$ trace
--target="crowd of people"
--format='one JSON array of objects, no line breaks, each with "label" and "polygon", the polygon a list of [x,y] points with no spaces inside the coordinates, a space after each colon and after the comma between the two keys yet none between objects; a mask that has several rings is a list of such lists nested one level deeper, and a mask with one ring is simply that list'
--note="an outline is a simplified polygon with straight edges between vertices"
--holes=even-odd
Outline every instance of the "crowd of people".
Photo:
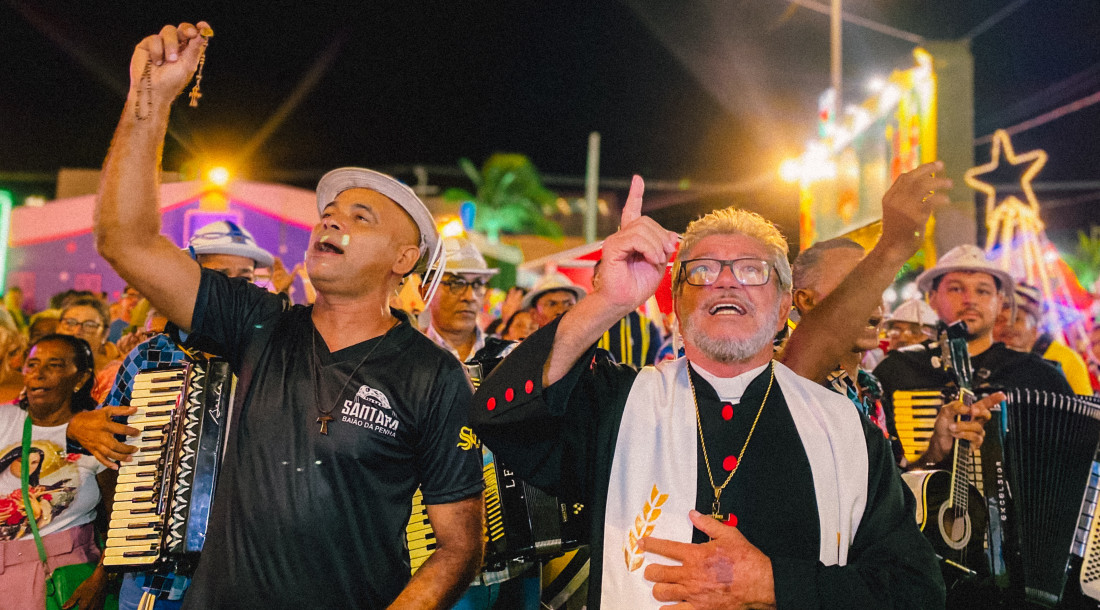
[{"label": "crowd of people", "polygon": [[[97,249],[128,284],[115,299],[76,290],[55,296],[43,311],[29,312],[17,287],[8,291],[0,320],[0,430],[6,439],[0,485],[4,600],[41,608],[49,571],[72,563],[96,566],[69,601],[97,608],[109,586],[93,529],[97,505],[110,509],[116,471],[136,451],[126,419],[137,372],[183,361],[196,349],[226,358],[239,380],[203,554],[194,574],[126,571],[119,589],[122,608],[383,607],[539,608],[540,565],[528,560],[483,570],[483,467],[497,457],[525,481],[585,509],[584,537],[591,566],[575,607],[644,608],[686,601],[692,608],[933,608],[959,603],[952,588],[964,578],[943,565],[915,517],[917,503],[900,472],[949,467],[958,439],[980,449],[1003,388],[1029,388],[1062,394],[1093,394],[1097,370],[1043,327],[1042,296],[965,244],[947,252],[917,279],[923,298],[886,311],[881,296],[922,242],[927,222],[952,187],[938,161],[902,174],[883,198],[882,236],[870,250],[842,237],[817,243],[789,261],[788,243],[771,221],[735,207],[713,210],[677,234],[641,214],[645,183],[634,178],[618,231],[606,238],[589,290],[554,272],[527,288],[509,287],[497,320],[486,321],[488,291],[497,274],[468,239],[438,236],[431,214],[413,191],[392,177],[362,168],[333,169],[317,185],[318,215],[301,273],[311,288],[304,304],[287,297],[291,274],[242,227],[222,220],[197,230],[183,250],[160,234],[156,175],[172,102],[193,75],[206,39],[202,23],[167,26],[134,49],[129,97],[104,167],[96,214]],[[977,401],[943,400],[925,445],[914,448],[898,429],[897,404],[904,393],[950,386],[939,358],[937,323],[966,322],[966,346],[983,390]],[[435,533],[435,552],[411,574],[404,530],[418,489]],[[649,318],[641,312],[671,266],[674,316]],[[496,368],[473,389],[463,362],[491,362]],[[422,308],[397,295],[409,281],[418,284]],[[273,288],[252,284],[258,268],[275,268]]]}]

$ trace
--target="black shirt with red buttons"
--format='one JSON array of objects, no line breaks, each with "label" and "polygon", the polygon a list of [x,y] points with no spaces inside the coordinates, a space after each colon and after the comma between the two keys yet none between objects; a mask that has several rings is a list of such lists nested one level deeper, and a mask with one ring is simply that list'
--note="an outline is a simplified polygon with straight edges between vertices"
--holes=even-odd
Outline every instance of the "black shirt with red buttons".
[{"label": "black shirt with red buttons", "polygon": [[[811,468],[785,399],[777,384],[771,391],[742,462],[722,496],[721,514],[772,560],[776,596],[779,608],[943,607],[944,589],[932,550],[913,521],[914,499],[902,486],[888,445],[879,429],[864,420],[866,447],[853,447],[852,451],[867,451],[869,472],[867,505],[846,566],[825,566],[819,562],[819,522]],[[540,378],[556,332],[556,322],[531,335],[485,379],[474,397],[470,419],[482,441],[525,480],[566,500],[585,504],[591,559],[588,607],[600,606],[603,531],[609,481],[619,425],[637,370],[614,362],[599,350],[591,349],[561,380],[544,389]],[[739,405],[725,405],[701,375],[691,371],[714,479],[720,486],[745,442],[769,383],[767,369],[747,386]],[[705,470],[703,447],[698,444],[697,511],[711,513],[714,494]],[[694,531],[693,542],[706,542],[703,532]]]},{"label": "black shirt with red buttons", "polygon": [[[403,321],[382,336],[331,353],[312,324],[310,307],[287,307],[283,300],[246,282],[204,270],[193,317],[191,340],[218,343],[239,377],[225,458],[214,499],[208,535],[193,585],[184,601],[187,608],[383,608],[395,599],[411,577],[405,535],[414,490],[421,486],[425,504],[451,503],[479,495],[483,487],[480,450],[459,447],[472,389],[463,369],[455,358]],[[319,433],[318,413],[330,413],[327,436]]]}]

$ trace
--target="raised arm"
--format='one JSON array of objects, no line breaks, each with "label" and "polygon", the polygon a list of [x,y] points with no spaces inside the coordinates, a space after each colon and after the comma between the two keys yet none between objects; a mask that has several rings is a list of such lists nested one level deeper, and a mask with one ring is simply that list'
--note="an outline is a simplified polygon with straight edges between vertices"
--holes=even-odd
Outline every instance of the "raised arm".
[{"label": "raised arm", "polygon": [[622,215],[620,229],[604,240],[599,282],[593,291],[562,317],[551,351],[543,372],[543,382],[546,387],[561,379],[572,367],[580,356],[614,323],[638,307],[655,292],[677,247],[678,237],[675,233],[664,229],[652,219],[641,215],[644,181],[638,176],[634,176]]},{"label": "raised arm", "polygon": [[903,264],[918,250],[922,242],[927,222],[933,211],[950,202],[947,193],[953,182],[943,175],[943,163],[938,161],[923,165],[899,177],[884,196],[882,204],[882,236],[874,247],[843,281],[818,305],[806,313],[790,337],[780,358],[782,362],[803,377],[822,382],[851,348],[852,340],[864,327]]},{"label": "raised arm", "polygon": [[160,214],[158,202],[160,161],[172,103],[193,76],[205,39],[198,33],[209,26],[200,21],[197,26],[186,23],[177,26],[165,26],[159,34],[147,37],[135,48],[130,65],[130,88],[122,115],[104,165],[96,206],[95,229],[97,249],[121,277],[147,297],[154,306],[180,328],[189,330],[200,277],[199,266],[160,233]]}]

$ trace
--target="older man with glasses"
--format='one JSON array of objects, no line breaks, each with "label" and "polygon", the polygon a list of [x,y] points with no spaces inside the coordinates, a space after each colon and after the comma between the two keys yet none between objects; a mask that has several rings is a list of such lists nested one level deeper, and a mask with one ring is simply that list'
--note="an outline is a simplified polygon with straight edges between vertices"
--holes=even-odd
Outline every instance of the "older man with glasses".
[{"label": "older man with glasses", "polygon": [[620,231],[605,240],[600,279],[593,292],[560,318],[522,342],[483,383],[472,401],[471,420],[482,441],[526,481],[589,509],[589,542],[592,552],[588,607],[645,609],[678,602],[706,608],[777,607],[882,608],[943,607],[945,591],[932,549],[914,522],[914,498],[902,487],[888,442],[844,397],[806,379],[773,359],[773,336],[785,326],[792,299],[786,241],[773,225],[754,213],[731,208],[716,210],[687,226],[672,275],[674,308],[681,325],[686,357],[639,370],[593,358],[595,341],[609,327],[654,293],[677,246],[677,236],[642,215],[642,181],[636,176],[624,209]]},{"label": "older man with glasses", "polygon": [[[463,363],[485,345],[485,335],[477,324],[488,288],[488,281],[500,271],[488,267],[483,257],[469,240],[455,237],[443,239],[446,256],[446,262],[437,292],[427,306],[428,323],[423,330],[429,338],[452,353]],[[423,286],[430,285],[430,278]]]}]

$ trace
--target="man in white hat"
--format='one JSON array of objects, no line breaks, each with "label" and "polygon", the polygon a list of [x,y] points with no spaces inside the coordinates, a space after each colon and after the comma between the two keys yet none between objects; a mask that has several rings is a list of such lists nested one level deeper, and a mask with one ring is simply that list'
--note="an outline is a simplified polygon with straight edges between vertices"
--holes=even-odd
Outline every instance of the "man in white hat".
[{"label": "man in white hat", "polygon": [[[452,353],[460,362],[464,362],[485,345],[485,335],[477,323],[487,293],[489,279],[499,273],[499,269],[489,268],[477,248],[467,239],[456,237],[443,238],[443,245],[446,263],[439,281],[439,287],[427,308],[429,319],[424,333],[439,345]],[[431,284],[430,276],[424,286]]]},{"label": "man in white hat", "polygon": [[[196,72],[207,24],[167,26],[135,47],[128,99],[104,166],[96,213],[97,248],[123,278],[141,291],[167,318],[205,346],[218,345],[239,378],[206,541],[184,608],[449,606],[468,585],[481,562],[483,516],[481,455],[458,446],[471,386],[459,362],[398,317],[388,307],[389,296],[422,259],[434,253],[438,239],[430,213],[410,188],[388,176],[360,168],[343,168],[327,173],[317,186],[319,221],[313,230],[305,264],[318,296],[313,306],[288,306],[282,297],[200,267],[159,234],[158,163],[172,102]],[[436,535],[437,549],[411,579],[404,540],[414,492],[419,486]]]},{"label": "man in white hat", "polygon": [[887,352],[911,345],[915,345],[935,338],[936,326],[940,320],[933,309],[924,301],[920,299],[912,299],[901,304],[890,314],[885,323],[885,329],[888,342]]},{"label": "man in white hat", "polygon": [[1043,331],[1043,295],[1037,287],[1017,281],[1014,293],[1014,302],[1006,302],[997,318],[993,333],[994,340],[1002,342],[1008,347],[1017,351],[1032,352],[1057,365],[1065,376],[1075,393],[1083,395],[1092,395],[1092,388],[1086,364],[1079,354],[1057,339],[1051,333]]},{"label": "man in white hat", "polygon": [[[1012,295],[1015,283],[1009,274],[987,260],[983,251],[975,245],[964,244],[954,248],[942,256],[935,266],[923,272],[917,279],[918,288],[927,295],[928,302],[941,320],[949,324],[962,319],[968,328],[967,345],[974,373],[974,385],[993,389],[1028,388],[1071,394],[1072,390],[1062,375],[1038,356],[1017,352],[993,341],[993,328],[1006,297]],[[939,345],[926,343],[890,352],[874,371],[885,389],[883,401],[891,436],[898,437],[893,402],[905,393],[917,390],[944,390],[951,380],[939,363]],[[905,467],[928,468],[940,466],[950,457],[955,438],[968,439],[976,449],[984,440],[984,424],[991,418],[988,409],[963,409],[957,401],[954,409],[940,409],[928,447],[918,459]],[[970,421],[956,421],[957,416],[970,415]]]},{"label": "man in white hat", "polygon": [[575,284],[566,276],[559,272],[552,272],[541,277],[523,299],[521,303],[521,309],[530,309],[536,322],[540,328],[549,324],[571,309],[585,296],[586,292],[583,288]]}]

